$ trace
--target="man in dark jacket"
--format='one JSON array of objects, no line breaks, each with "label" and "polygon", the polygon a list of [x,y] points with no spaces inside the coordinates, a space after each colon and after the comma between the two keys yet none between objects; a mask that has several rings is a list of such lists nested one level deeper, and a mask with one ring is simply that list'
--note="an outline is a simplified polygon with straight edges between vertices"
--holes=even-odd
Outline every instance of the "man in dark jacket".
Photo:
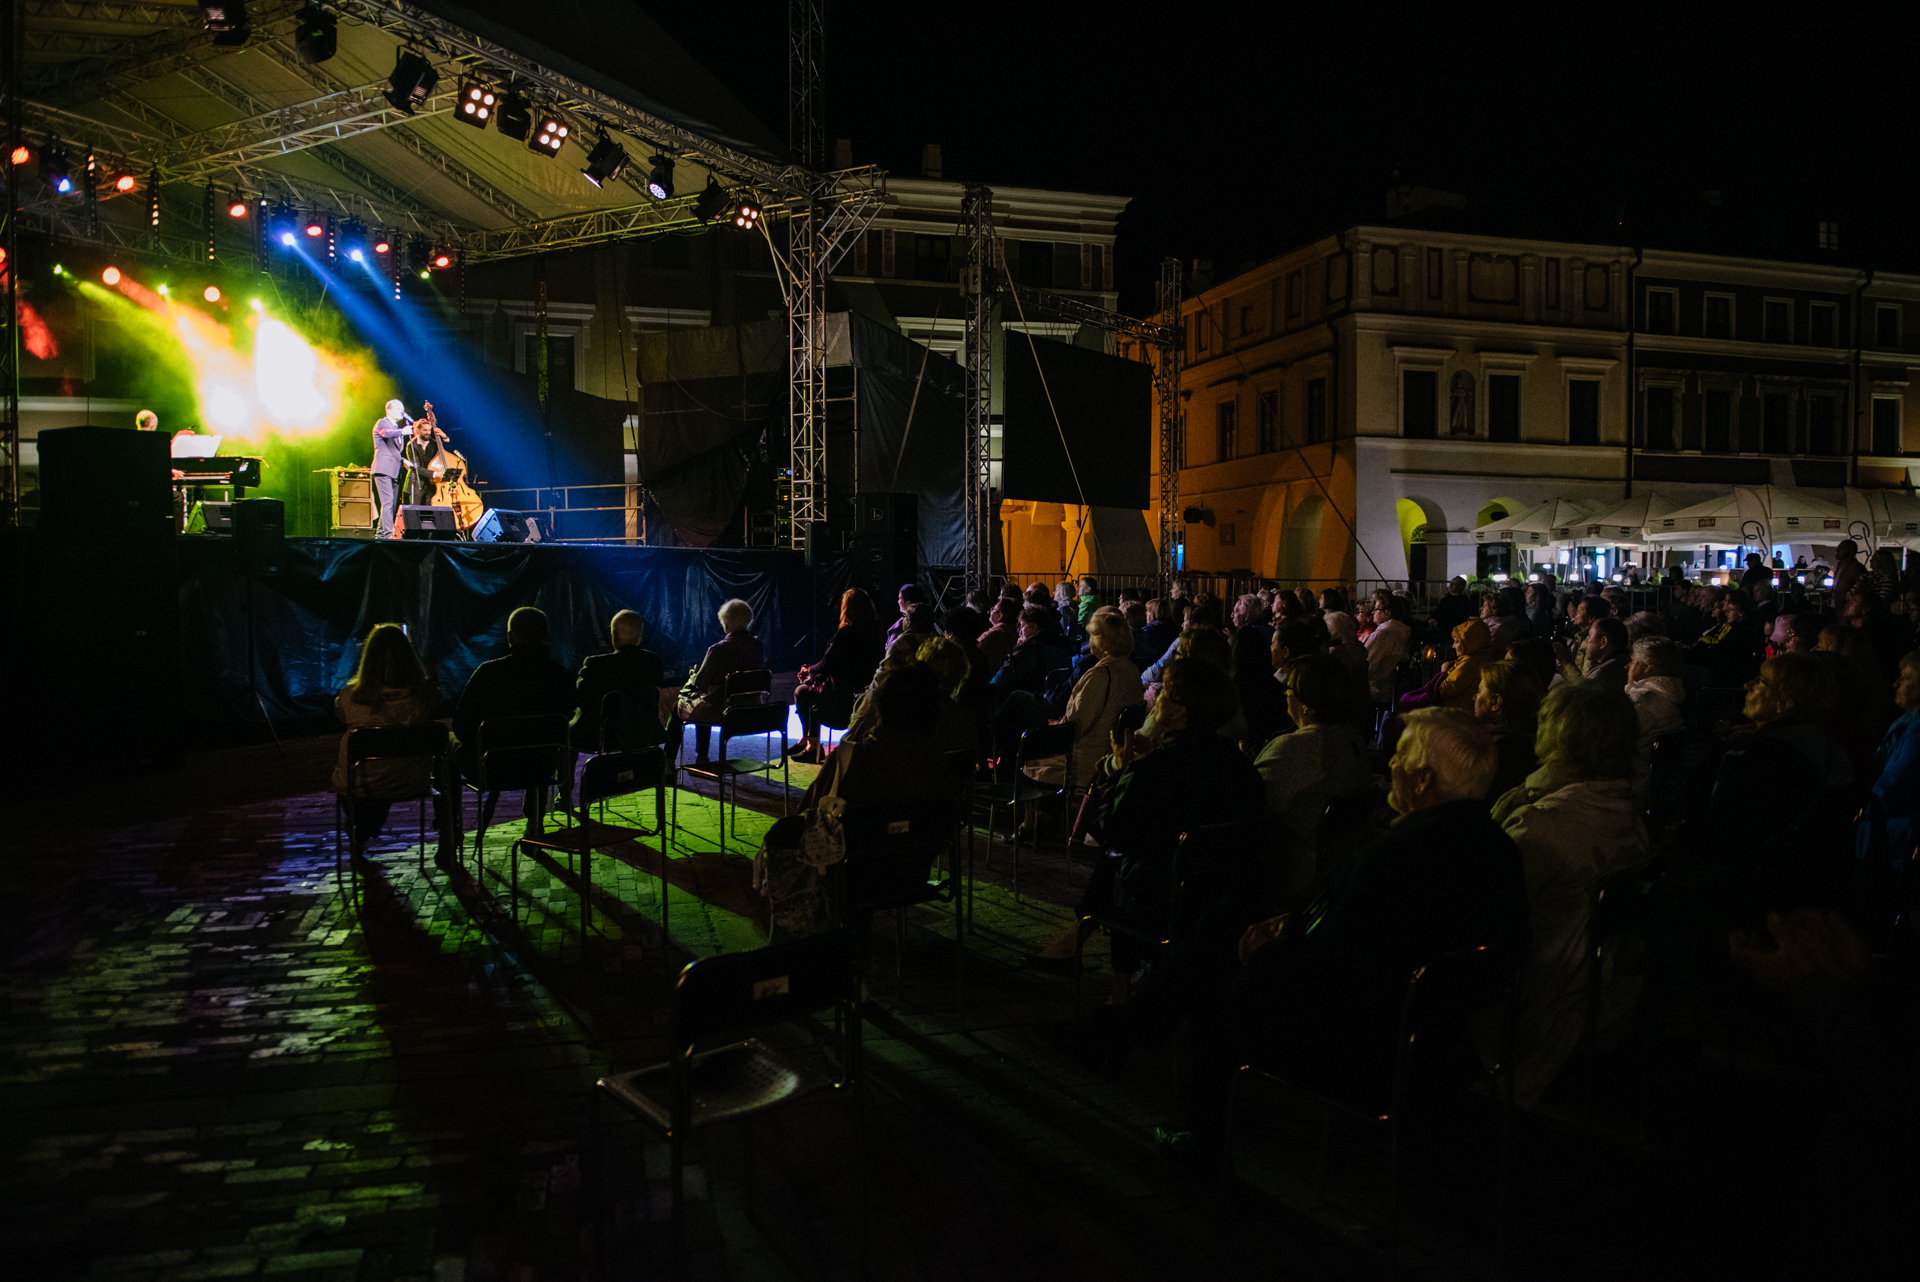
[{"label": "man in dark jacket", "polygon": [[584,658],[575,686],[575,708],[569,730],[569,744],[576,752],[595,753],[601,751],[602,732],[601,711],[606,696],[617,691],[631,696],[631,703],[618,723],[606,727],[606,743],[613,750],[631,750],[660,744],[665,736],[659,720],[659,691],[664,682],[664,667],[660,655],[640,647],[644,628],[643,618],[632,610],[620,610],[610,622],[611,653]]},{"label": "man in dark jacket", "polygon": [[1464,1020],[1480,1004],[1496,1001],[1525,950],[1529,918],[1519,849],[1491,819],[1485,799],[1497,762],[1494,744],[1470,716],[1456,710],[1426,709],[1409,714],[1390,766],[1393,806],[1401,815],[1392,828],[1332,874],[1324,895],[1307,910],[1245,925],[1238,905],[1223,902],[1207,915],[1133,1000],[1106,1017],[1098,1036],[1110,1048],[1162,1038],[1186,1019],[1192,1029],[1196,1071],[1182,1080],[1188,1133],[1174,1143],[1209,1149],[1221,1139],[1228,1088],[1235,1069],[1250,1062],[1312,1087],[1336,1089],[1373,1104],[1390,1074],[1401,1006],[1412,969],[1440,957],[1490,946],[1498,953],[1484,981],[1454,1013]]},{"label": "man in dark jacket", "polygon": [[[508,654],[475,668],[455,707],[452,724],[461,771],[470,779],[477,775],[482,724],[508,718],[549,715],[565,718],[573,708],[574,682],[572,675],[549,656],[547,620],[541,610],[523,606],[510,613],[507,628]],[[538,831],[545,808],[544,789],[527,793],[524,804],[530,831]],[[571,781],[562,779],[562,796],[569,795]],[[488,743],[490,751],[502,745],[495,741]]]},{"label": "man in dark jacket", "polygon": [[1473,601],[1466,595],[1467,581],[1463,576],[1456,575],[1448,582],[1445,595],[1436,603],[1431,616],[1432,622],[1445,634],[1450,636],[1454,627],[1476,616],[1476,611]]}]

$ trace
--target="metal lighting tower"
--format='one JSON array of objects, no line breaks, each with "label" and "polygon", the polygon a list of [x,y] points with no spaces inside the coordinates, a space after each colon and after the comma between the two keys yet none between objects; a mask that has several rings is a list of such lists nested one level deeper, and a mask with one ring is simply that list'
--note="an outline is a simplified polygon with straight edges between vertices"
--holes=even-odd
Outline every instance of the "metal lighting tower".
[{"label": "metal lighting tower", "polygon": [[1160,300],[1162,324],[1175,333],[1174,341],[1159,343],[1155,368],[1155,388],[1159,414],[1159,544],[1160,576],[1163,592],[1171,587],[1176,569],[1175,540],[1182,532],[1179,508],[1178,468],[1180,463],[1181,415],[1180,386],[1184,339],[1180,332],[1181,281],[1179,260],[1168,258],[1161,261]]},{"label": "metal lighting tower", "polygon": [[965,535],[963,563],[967,591],[985,588],[991,569],[991,522],[996,519],[991,498],[991,416],[993,301],[998,286],[991,219],[992,191],[981,184],[967,184],[962,194],[961,223],[967,246],[966,264],[962,280],[966,390],[965,421],[965,472],[963,483]]},{"label": "metal lighting tower", "polygon": [[4,23],[0,23],[0,113],[4,113],[4,156],[0,156],[6,180],[5,205],[0,211],[0,271],[0,289],[0,437],[0,526],[19,523],[20,476],[19,361],[20,340],[17,310],[19,176],[12,157],[22,141],[20,113],[17,97],[22,83],[23,0],[7,0]]},{"label": "metal lighting tower", "polygon": [[824,27],[821,0],[789,0],[789,144],[812,188],[788,221],[790,392],[790,428],[787,538],[791,547],[808,548],[817,528],[827,520],[827,448],[825,286],[830,263],[824,200],[832,182],[820,183],[815,173],[824,153],[823,69]]}]

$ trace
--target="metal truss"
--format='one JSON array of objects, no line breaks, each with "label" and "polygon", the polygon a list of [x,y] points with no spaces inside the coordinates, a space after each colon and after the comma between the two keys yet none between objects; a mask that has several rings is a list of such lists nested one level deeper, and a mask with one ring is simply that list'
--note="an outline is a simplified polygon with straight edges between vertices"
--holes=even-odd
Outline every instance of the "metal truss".
[{"label": "metal truss", "polygon": [[[59,102],[97,99],[236,51],[241,46],[216,44],[217,36],[192,20],[182,25],[146,36],[118,42],[112,51],[98,56],[44,66],[28,85],[34,96]],[[284,0],[262,5],[250,14],[253,41],[283,36],[292,30],[305,0]]]},{"label": "metal truss", "polygon": [[1177,259],[1165,258],[1161,264],[1159,301],[1164,324],[1159,327],[1170,331],[1172,341],[1159,343],[1154,374],[1159,433],[1159,545],[1160,575],[1163,591],[1170,589],[1176,570],[1176,539],[1184,536],[1179,507],[1179,477],[1183,409],[1180,395],[1181,369],[1185,347],[1181,327],[1181,269]]},{"label": "metal truss", "polygon": [[993,303],[998,283],[992,216],[993,191],[981,184],[967,184],[961,199],[961,230],[966,242],[966,259],[961,288],[965,307],[963,351],[966,365],[965,442],[965,470],[963,482],[964,570],[967,591],[985,588],[991,569],[991,523],[997,518],[991,494],[991,416]]},{"label": "metal truss", "polygon": [[788,0],[789,30],[789,147],[800,162],[810,168],[822,168],[826,164],[824,82],[825,36],[822,0]]},{"label": "metal truss", "polygon": [[1007,281],[1007,288],[1017,296],[1025,313],[1049,313],[1063,320],[1074,321],[1159,347],[1180,344],[1183,334],[1178,326],[1136,319],[1089,304],[1083,300]]},{"label": "metal truss", "polygon": [[23,23],[21,7],[9,2],[0,23],[0,107],[4,108],[4,124],[0,126],[0,165],[6,179],[5,204],[0,212],[0,325],[0,525],[16,525],[19,520],[20,480],[20,429],[19,384],[21,335],[17,306],[19,181],[11,156],[22,140],[19,94],[23,56]]}]

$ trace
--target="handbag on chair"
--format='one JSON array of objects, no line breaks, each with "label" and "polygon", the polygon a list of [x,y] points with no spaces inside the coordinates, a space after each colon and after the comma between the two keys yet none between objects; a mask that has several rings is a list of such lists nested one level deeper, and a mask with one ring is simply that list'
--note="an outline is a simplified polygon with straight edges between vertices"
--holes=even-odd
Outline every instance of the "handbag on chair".
[{"label": "handbag on chair", "polygon": [[807,811],[775,821],[755,857],[752,886],[770,900],[769,942],[779,942],[822,933],[833,928],[833,897],[828,888],[828,869],[846,859],[844,822],[848,804],[838,793],[853,753],[853,745],[848,742],[828,793]]}]

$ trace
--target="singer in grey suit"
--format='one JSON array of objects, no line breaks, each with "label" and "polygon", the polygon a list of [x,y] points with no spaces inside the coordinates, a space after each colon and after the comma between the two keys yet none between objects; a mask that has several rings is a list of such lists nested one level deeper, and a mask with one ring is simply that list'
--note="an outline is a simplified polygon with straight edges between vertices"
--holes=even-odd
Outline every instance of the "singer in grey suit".
[{"label": "singer in grey suit", "polygon": [[385,405],[386,416],[376,421],[372,429],[374,456],[372,465],[373,481],[379,504],[378,538],[392,538],[400,478],[404,465],[402,451],[405,440],[410,435],[403,403],[395,398]]}]

